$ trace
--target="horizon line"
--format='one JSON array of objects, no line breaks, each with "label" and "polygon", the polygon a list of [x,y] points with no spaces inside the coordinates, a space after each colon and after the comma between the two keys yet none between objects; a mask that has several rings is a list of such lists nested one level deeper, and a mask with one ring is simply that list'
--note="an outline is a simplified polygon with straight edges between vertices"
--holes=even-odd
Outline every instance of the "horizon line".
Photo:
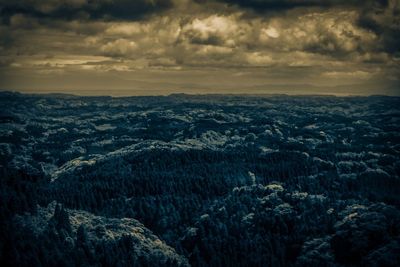
[{"label": "horizon line", "polygon": [[[69,92],[60,92],[51,90],[32,92],[28,92],[24,90],[9,90],[0,88],[0,94],[8,93],[13,94],[18,94],[30,96],[56,96],[87,97],[103,97],[118,98],[141,97],[167,97],[183,95],[184,96],[242,96],[246,97],[257,96],[271,97],[276,96],[301,97],[367,97],[390,97],[399,98],[400,95],[378,94],[364,94],[330,93],[286,93],[248,93],[244,92],[240,93],[204,93],[178,92],[174,92],[163,94],[150,94],[146,95],[140,94],[123,95],[101,94],[80,94]],[[117,89],[117,91],[128,91],[132,89]],[[106,89],[102,90],[84,90],[87,91],[105,91]]]}]

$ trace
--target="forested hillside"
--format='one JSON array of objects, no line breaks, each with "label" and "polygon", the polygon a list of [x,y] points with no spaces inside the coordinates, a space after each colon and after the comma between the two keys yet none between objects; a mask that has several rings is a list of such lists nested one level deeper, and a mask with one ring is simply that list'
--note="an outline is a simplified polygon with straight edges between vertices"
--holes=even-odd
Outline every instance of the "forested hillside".
[{"label": "forested hillside", "polygon": [[400,98],[378,96],[362,97],[306,96],[172,95],[168,96],[116,98],[108,97],[82,97],[66,95],[30,95],[2,92],[0,98],[1,262],[10,266],[320,266],[400,266]]}]

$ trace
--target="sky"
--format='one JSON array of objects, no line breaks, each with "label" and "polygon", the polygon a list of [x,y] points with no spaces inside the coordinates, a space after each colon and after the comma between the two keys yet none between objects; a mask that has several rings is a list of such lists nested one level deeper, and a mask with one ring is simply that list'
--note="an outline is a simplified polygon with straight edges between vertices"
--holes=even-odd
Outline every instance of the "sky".
[{"label": "sky", "polygon": [[262,94],[266,93],[360,95],[383,94],[400,96],[400,0],[162,0],[0,0],[0,89],[36,93],[58,92],[85,95],[152,95],[176,93],[241,93]]}]

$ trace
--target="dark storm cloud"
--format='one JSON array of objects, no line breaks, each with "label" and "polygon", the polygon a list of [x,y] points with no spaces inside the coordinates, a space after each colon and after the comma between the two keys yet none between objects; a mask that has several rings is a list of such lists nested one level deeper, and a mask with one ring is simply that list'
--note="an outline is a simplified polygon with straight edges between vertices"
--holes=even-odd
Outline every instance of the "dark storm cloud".
[{"label": "dark storm cloud", "polygon": [[[290,9],[298,7],[323,7],[346,6],[361,6],[369,2],[375,2],[381,4],[387,4],[388,0],[326,0],[216,0],[230,4],[236,4],[243,7],[251,8],[257,11],[264,11],[278,9]],[[207,0],[196,0],[199,2],[207,2]]]},{"label": "dark storm cloud", "polygon": [[32,16],[41,18],[72,19],[78,18],[91,19],[138,19],[147,14],[167,9],[173,6],[172,0],[136,0],[132,1],[128,0],[101,0],[97,1],[89,0],[24,0],[16,1],[0,0],[0,14],[3,18],[8,18],[16,14],[26,14]]},{"label": "dark storm cloud", "polygon": [[382,46],[376,47],[379,49],[389,53],[400,53],[400,1],[396,0],[390,1],[384,1],[380,3],[373,2],[363,6],[360,15],[358,22],[358,26],[371,30],[380,37],[380,45]]},{"label": "dark storm cloud", "polygon": [[0,26],[0,47],[8,47],[12,44],[13,40],[11,32],[7,29],[3,27]]},{"label": "dark storm cloud", "polygon": [[[379,44],[375,50],[391,53],[400,53],[400,1],[396,0],[216,0],[218,1],[250,9],[258,13],[263,13],[273,11],[282,11],[302,7],[329,8],[341,7],[346,8],[350,8],[358,10],[359,14],[358,26],[372,31],[380,37]],[[328,39],[321,41],[321,45],[307,47],[309,51],[324,52],[331,52],[330,49],[326,49],[327,44],[335,43]],[[339,49],[337,56],[343,55]],[[199,2],[207,2],[207,0],[196,0]]]}]

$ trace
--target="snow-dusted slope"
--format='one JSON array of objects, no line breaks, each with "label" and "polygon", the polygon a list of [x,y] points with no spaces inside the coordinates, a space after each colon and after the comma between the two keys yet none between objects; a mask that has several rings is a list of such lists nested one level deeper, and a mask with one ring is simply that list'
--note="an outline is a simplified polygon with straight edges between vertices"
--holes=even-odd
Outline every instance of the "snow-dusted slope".
[{"label": "snow-dusted slope", "polygon": [[182,141],[178,141],[166,142],[158,140],[147,140],[136,144],[130,145],[103,155],[93,155],[88,158],[80,157],[67,162],[51,174],[51,181],[54,181],[61,176],[79,171],[84,167],[115,160],[119,160],[129,156],[139,155],[143,153],[157,150],[174,151],[201,150],[206,149],[217,150],[219,149],[218,145],[221,145],[225,142],[216,139],[218,138],[213,135],[214,139],[210,140],[207,138],[203,138],[198,140],[194,139],[189,139]]},{"label": "snow-dusted slope", "polygon": [[[139,221],[129,218],[115,219],[117,218],[107,218],[93,215],[91,213],[79,210],[65,209],[68,214],[72,232],[70,236],[66,238],[66,242],[75,242],[78,229],[82,224],[86,230],[89,242],[93,245],[103,242],[114,242],[119,240],[124,237],[129,236],[134,240],[132,249],[138,258],[142,257],[154,262],[174,262],[178,266],[188,266],[187,260],[182,256],[178,255],[174,249],[167,245],[162,241],[148,229],[143,226]],[[48,229],[52,219],[56,206],[56,202],[52,202],[45,208],[38,207],[38,214],[33,216],[28,214],[21,216],[16,216],[15,220],[22,227],[26,227],[35,231],[35,234],[39,235]]]}]

